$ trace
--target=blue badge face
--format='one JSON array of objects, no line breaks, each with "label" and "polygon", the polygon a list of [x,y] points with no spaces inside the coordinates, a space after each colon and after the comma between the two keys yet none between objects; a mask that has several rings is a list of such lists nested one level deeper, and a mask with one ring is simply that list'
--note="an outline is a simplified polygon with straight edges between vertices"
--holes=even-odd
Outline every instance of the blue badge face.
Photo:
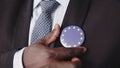
[{"label": "blue badge face", "polygon": [[83,29],[77,26],[71,25],[73,26],[69,26],[63,29],[63,30],[60,37],[60,41],[64,47],[68,48],[81,46],[83,43],[85,39],[85,35],[83,30],[81,30]]}]

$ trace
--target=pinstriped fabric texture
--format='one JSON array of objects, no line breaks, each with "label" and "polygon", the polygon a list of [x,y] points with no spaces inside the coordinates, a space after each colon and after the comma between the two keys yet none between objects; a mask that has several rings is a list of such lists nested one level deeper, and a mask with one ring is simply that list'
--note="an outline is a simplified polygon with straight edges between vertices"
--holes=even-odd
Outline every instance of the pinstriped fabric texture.
[{"label": "pinstriped fabric texture", "polygon": [[57,1],[53,0],[49,0],[51,1],[44,1],[40,2],[39,6],[40,4],[42,11],[42,12],[38,19],[39,20],[37,20],[32,33],[31,39],[31,43],[35,42],[36,40],[40,39],[50,32],[52,29],[52,16],[51,18],[52,11],[53,13],[55,9],[60,5]]}]

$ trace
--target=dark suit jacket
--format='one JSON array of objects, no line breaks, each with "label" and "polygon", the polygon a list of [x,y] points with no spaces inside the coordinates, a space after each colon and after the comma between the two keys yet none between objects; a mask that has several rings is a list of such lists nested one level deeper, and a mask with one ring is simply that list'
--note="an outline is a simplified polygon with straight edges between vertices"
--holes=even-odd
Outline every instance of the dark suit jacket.
[{"label": "dark suit jacket", "polygon": [[[65,27],[69,25],[77,25],[83,28],[85,32],[86,36],[86,39],[83,46],[85,46],[88,48],[88,52],[82,58],[83,63],[83,67],[81,68],[120,68],[120,25],[120,0],[71,0],[69,5],[62,25],[61,30]],[[0,3],[0,68],[12,68],[13,62],[13,57],[15,52],[24,47],[28,45],[28,41],[29,27],[30,21],[32,14],[32,6],[33,0],[1,0]],[[58,46],[62,44],[59,43],[59,38],[56,42],[57,47]]]}]

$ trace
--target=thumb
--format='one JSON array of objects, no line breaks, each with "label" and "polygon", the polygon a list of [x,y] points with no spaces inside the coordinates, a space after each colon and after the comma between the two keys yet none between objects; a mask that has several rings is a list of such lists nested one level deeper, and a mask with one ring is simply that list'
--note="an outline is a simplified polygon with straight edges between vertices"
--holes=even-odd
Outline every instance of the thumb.
[{"label": "thumb", "polygon": [[39,40],[35,43],[37,43],[42,44],[46,46],[47,46],[56,40],[59,35],[60,31],[60,26],[57,24],[56,24],[54,29],[52,30],[54,31],[52,31]]}]

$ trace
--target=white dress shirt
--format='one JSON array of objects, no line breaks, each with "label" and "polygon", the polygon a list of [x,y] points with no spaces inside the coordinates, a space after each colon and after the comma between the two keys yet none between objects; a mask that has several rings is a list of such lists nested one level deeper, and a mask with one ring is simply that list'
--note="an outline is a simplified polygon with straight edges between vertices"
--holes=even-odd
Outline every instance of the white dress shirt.
[{"label": "white dress shirt", "polygon": [[[60,5],[53,14],[52,17],[53,21],[52,25],[53,23],[52,28],[53,30],[55,25],[55,24],[59,24],[61,27],[64,17],[65,14],[70,0],[55,0],[60,3]],[[35,25],[35,23],[41,13],[41,7],[36,8],[36,6],[42,1],[40,0],[34,0],[33,5],[33,17],[31,17],[31,20],[29,32],[29,40],[28,44],[30,45],[30,41],[32,32]],[[24,49],[25,48],[21,49],[21,50],[16,52],[14,56],[13,64],[13,68],[23,68],[22,60],[22,56]]]}]

